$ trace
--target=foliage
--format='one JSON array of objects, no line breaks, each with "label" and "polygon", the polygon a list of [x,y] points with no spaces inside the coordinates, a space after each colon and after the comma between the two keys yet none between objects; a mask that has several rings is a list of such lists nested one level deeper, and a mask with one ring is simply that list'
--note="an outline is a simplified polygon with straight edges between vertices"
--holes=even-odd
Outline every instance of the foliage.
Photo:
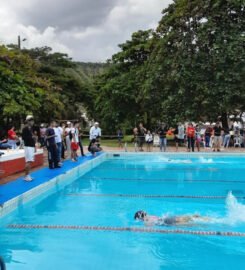
[{"label": "foliage", "polygon": [[132,125],[138,121],[143,119],[144,115],[139,115],[145,109],[145,98],[142,94],[142,82],[145,78],[145,64],[153,47],[152,31],[140,31],[133,34],[132,39],[123,44],[119,45],[122,51],[114,55],[110,61],[109,60],[110,65],[104,73],[98,77],[95,84],[97,93],[97,98],[95,102],[94,110],[97,118],[101,119],[101,122],[104,123],[104,128],[111,132],[115,132],[115,128],[120,126],[125,129]]},{"label": "foliage", "polygon": [[[37,122],[47,122],[52,119],[79,119],[81,113],[91,102],[93,87],[92,77],[100,71],[93,71],[93,64],[86,65],[86,63],[79,64],[74,62],[65,54],[57,53],[53,53],[50,47],[37,48],[29,50],[19,50],[13,46],[8,47],[2,46],[0,48],[0,113],[1,117],[0,122],[1,126],[6,126],[11,122],[18,126],[23,122],[27,114],[33,114]],[[96,69],[103,68],[104,65],[96,64]],[[85,72],[83,74],[83,68],[87,68]]]},{"label": "foliage", "polygon": [[218,116],[226,116],[235,112],[244,112],[245,108],[244,73],[244,27],[245,23],[244,8],[242,1],[234,0],[177,0],[163,11],[163,16],[156,31],[141,31],[134,33],[131,40],[119,46],[121,51],[113,56],[110,61],[112,65],[97,81],[97,96],[96,105],[98,109],[97,114],[109,127],[121,123],[132,127],[136,121],[143,121],[150,127],[161,121],[167,121],[171,124],[188,119],[195,121],[216,120]]},{"label": "foliage", "polygon": [[53,113],[55,117],[59,117],[59,113],[63,106],[59,99],[58,93],[50,82],[40,77],[37,72],[38,66],[30,57],[16,50],[8,50],[5,46],[0,46],[0,87],[1,92],[0,99],[0,108],[1,122],[9,123],[11,119],[14,123],[20,123],[24,119],[26,115],[32,113],[39,116],[42,112],[46,112],[42,115]]},{"label": "foliage", "polygon": [[237,0],[176,0],[162,12],[163,16],[156,30],[139,31],[133,34],[131,39],[119,45],[121,51],[113,55],[107,64],[74,62],[68,55],[60,53],[53,53],[50,47],[37,48],[30,50],[19,50],[13,45],[8,48],[0,46],[0,121],[7,123],[10,119],[21,122],[27,113],[33,113],[38,120],[47,122],[50,118],[69,119],[78,119],[85,110],[90,117],[101,122],[104,132],[114,132],[120,126],[125,132],[142,120],[150,129],[163,120],[172,125],[182,120],[203,121],[215,121],[220,114],[225,122],[228,114],[237,114],[245,111],[245,95],[244,86],[245,69],[244,32],[245,18],[243,1]]}]

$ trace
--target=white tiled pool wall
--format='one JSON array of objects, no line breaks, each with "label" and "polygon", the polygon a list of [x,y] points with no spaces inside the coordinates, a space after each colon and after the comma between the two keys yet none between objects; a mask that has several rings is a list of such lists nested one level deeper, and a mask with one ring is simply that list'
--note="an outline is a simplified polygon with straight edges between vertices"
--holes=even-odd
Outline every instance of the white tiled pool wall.
[{"label": "white tiled pool wall", "polygon": [[[26,203],[35,198],[43,194],[47,193],[47,196],[51,195],[47,192],[53,188],[57,188],[51,193],[58,191],[66,186],[70,184],[88,172],[98,166],[107,159],[107,154],[102,154],[94,159],[90,160],[83,164],[66,172],[66,173],[58,176],[22,194],[17,197],[10,200],[0,206],[0,218],[6,215],[21,205]],[[42,198],[43,200],[43,195]]]}]

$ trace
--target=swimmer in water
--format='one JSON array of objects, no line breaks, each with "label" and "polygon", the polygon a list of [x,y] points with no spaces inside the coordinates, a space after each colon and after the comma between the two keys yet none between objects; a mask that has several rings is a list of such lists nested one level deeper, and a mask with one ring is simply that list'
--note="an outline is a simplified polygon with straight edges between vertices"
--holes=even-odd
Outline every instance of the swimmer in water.
[{"label": "swimmer in water", "polygon": [[153,225],[160,226],[167,226],[184,225],[193,224],[199,221],[200,222],[208,221],[211,219],[208,217],[203,217],[199,215],[195,214],[195,215],[172,216],[161,217],[149,215],[144,211],[140,210],[141,211],[137,211],[134,216],[134,219],[137,220],[143,221],[146,226],[155,226]]}]

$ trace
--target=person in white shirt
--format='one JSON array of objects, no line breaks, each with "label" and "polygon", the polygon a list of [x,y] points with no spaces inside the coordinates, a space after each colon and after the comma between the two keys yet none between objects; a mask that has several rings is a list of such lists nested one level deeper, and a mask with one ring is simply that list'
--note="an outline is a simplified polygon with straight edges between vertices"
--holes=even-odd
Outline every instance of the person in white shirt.
[{"label": "person in white shirt", "polygon": [[68,121],[67,123],[67,127],[65,129],[65,140],[66,144],[67,156],[69,159],[71,156],[71,141],[70,134],[72,127],[72,123]]},{"label": "person in white shirt", "polygon": [[101,130],[99,126],[99,123],[97,122],[95,122],[94,126],[91,127],[90,132],[90,141],[92,141],[94,139],[98,140],[101,136]]},{"label": "person in white shirt", "polygon": [[147,146],[147,151],[150,152],[151,152],[151,150],[153,143],[153,136],[150,131],[149,129],[145,137],[145,141]]},{"label": "person in white shirt", "polygon": [[57,147],[57,153],[59,165],[61,165],[61,161],[62,147],[62,142],[63,130],[61,126],[56,121],[56,127],[54,128],[55,134],[55,140]]},{"label": "person in white shirt", "polygon": [[178,138],[180,143],[183,144],[184,144],[185,134],[185,128],[183,124],[181,123],[179,123],[178,128]]}]

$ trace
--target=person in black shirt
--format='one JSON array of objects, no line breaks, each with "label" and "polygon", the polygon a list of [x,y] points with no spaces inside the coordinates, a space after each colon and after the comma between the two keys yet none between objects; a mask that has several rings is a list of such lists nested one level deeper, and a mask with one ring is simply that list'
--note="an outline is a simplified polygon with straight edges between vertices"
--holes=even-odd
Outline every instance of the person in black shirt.
[{"label": "person in black shirt", "polygon": [[96,139],[92,139],[88,147],[88,151],[94,156],[97,154],[95,153],[102,151],[102,148],[100,146],[99,147],[97,142]]},{"label": "person in black shirt", "polygon": [[160,151],[162,152],[164,148],[164,153],[166,150],[167,145],[167,141],[166,134],[167,136],[168,129],[166,125],[162,125],[158,130],[158,132],[160,140]]},{"label": "person in black shirt", "polygon": [[145,140],[145,135],[147,131],[144,127],[142,123],[141,124],[140,122],[138,131],[139,133],[138,132],[139,140],[139,151],[144,151],[143,148],[143,147]]},{"label": "person in black shirt", "polygon": [[57,147],[55,139],[55,134],[54,127],[56,126],[56,122],[55,121],[51,121],[49,126],[46,131],[46,143],[48,152],[48,156],[49,168],[52,169],[57,168],[59,168],[62,167],[58,165],[58,154]]},{"label": "person in black shirt", "polygon": [[214,133],[214,138],[213,151],[217,150],[219,153],[220,149],[221,139],[221,134],[222,128],[220,123],[218,122],[217,122],[214,127],[213,129]]},{"label": "person in black shirt", "polygon": [[25,168],[25,175],[24,180],[27,181],[32,181],[33,179],[30,175],[31,165],[33,161],[34,163],[35,151],[35,137],[33,133],[33,129],[34,121],[33,117],[29,115],[29,116],[26,117],[26,126],[23,128],[22,133],[22,138],[24,142],[25,159],[26,163]]}]

